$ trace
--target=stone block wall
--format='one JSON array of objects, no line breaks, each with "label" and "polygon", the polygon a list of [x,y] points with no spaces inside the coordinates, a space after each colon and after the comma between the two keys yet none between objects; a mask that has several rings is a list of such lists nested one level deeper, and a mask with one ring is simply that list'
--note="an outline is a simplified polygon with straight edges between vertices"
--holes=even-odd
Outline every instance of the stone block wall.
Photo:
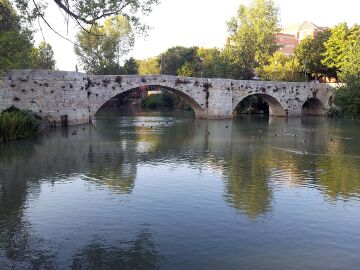
[{"label": "stone block wall", "polygon": [[[109,100],[117,95],[139,87],[148,86],[158,86],[168,89],[186,99],[194,110],[197,117],[204,118],[231,118],[235,109],[242,100],[248,96],[253,95],[260,96],[269,106],[270,114],[277,116],[299,116],[307,112],[319,114],[325,114],[327,109],[330,105],[332,97],[332,89],[338,85],[331,84],[300,83],[280,82],[247,81],[223,79],[189,78],[176,76],[158,75],[143,76],[139,75],[103,75],[97,76],[74,72],[38,70],[15,70],[8,73],[0,82],[0,111],[13,105],[17,108],[31,110],[51,125],[73,125],[87,123],[92,119],[97,111]],[[306,102],[316,100],[318,107],[309,109],[304,112],[303,107]]]},{"label": "stone block wall", "polygon": [[51,125],[74,125],[89,122],[89,114],[87,94],[84,86],[85,78],[84,74],[73,72],[38,70],[16,70],[9,73],[8,76],[13,97],[13,105],[20,109],[26,109],[32,111],[46,121]]},{"label": "stone block wall", "polygon": [[12,106],[13,104],[13,92],[10,85],[11,85],[11,81],[7,79],[9,78],[7,76],[1,79],[0,80],[0,112]]}]

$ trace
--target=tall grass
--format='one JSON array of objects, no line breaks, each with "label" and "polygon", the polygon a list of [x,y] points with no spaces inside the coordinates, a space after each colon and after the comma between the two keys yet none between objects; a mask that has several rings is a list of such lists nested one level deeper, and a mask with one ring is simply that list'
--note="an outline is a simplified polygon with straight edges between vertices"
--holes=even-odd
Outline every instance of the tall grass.
[{"label": "tall grass", "polygon": [[38,132],[39,126],[39,121],[35,118],[34,114],[29,111],[24,111],[13,107],[5,111],[0,114],[0,143],[18,139],[26,138],[34,135]]}]

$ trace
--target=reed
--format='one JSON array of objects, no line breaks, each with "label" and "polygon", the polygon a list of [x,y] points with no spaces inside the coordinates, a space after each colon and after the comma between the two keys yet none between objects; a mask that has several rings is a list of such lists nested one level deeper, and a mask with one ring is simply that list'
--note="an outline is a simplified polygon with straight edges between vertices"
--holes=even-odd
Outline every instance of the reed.
[{"label": "reed", "polygon": [[20,110],[14,107],[12,107],[5,111],[0,114],[0,143],[6,142],[8,141],[26,138],[34,135],[38,132],[39,128],[39,122],[33,113],[29,111]]}]

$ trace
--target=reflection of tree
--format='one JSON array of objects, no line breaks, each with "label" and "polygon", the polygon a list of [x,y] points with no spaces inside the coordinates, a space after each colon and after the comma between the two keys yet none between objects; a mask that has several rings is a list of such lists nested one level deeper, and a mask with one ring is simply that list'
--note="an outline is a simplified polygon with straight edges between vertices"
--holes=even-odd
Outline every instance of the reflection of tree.
[{"label": "reflection of tree", "polygon": [[354,196],[359,196],[360,192],[360,173],[359,158],[353,157],[345,157],[342,145],[339,141],[334,141],[329,143],[329,154],[325,156],[321,156],[318,160],[317,165],[321,170],[318,176],[319,178],[319,183],[322,188],[324,193],[334,200],[340,197],[343,199],[348,199]]},{"label": "reflection of tree", "polygon": [[226,183],[227,201],[232,204],[235,208],[239,209],[251,218],[256,218],[257,216],[266,214],[270,210],[270,206],[272,197],[272,193],[269,182],[270,171],[268,167],[268,164],[271,159],[269,149],[264,147],[248,149],[248,151],[234,151],[229,160],[226,171],[227,178]]},{"label": "reflection of tree", "polygon": [[107,244],[107,243],[100,240],[96,240],[90,243],[84,248],[80,250],[73,256],[73,260],[71,268],[75,270],[82,269],[91,269],[98,270],[105,269],[109,270],[114,269],[120,269],[124,270],[128,269],[134,270],[138,269],[147,270],[159,269],[164,260],[164,258],[159,254],[153,241],[151,233],[147,230],[144,230],[139,233],[134,241],[128,242],[121,242],[114,245]]},{"label": "reflection of tree", "polygon": [[95,163],[90,166],[87,174],[90,178],[89,177],[88,181],[94,181],[98,184],[108,186],[112,190],[116,192],[125,193],[131,193],[134,187],[136,178],[137,168],[136,160],[130,161],[119,160],[119,158],[112,163],[102,160],[96,159]]},{"label": "reflection of tree", "polygon": [[33,139],[28,139],[24,140],[21,144],[16,142],[12,142],[4,144],[0,144],[0,156],[0,161],[1,163],[10,162],[17,160],[29,159],[33,153],[34,152],[34,148],[40,143],[38,139],[39,138],[31,138]]},{"label": "reflection of tree", "polygon": [[[252,162],[252,164],[244,164],[236,169],[230,169],[226,185],[226,192],[228,193],[227,200],[236,208],[240,210],[250,217],[254,218],[260,215],[266,214],[270,210],[271,196],[272,198],[271,190],[268,183],[268,173],[265,168],[256,168],[256,166],[260,164],[256,161]],[[246,169],[250,169],[250,172],[246,172]]]},{"label": "reflection of tree", "polygon": [[7,223],[8,224],[2,224],[0,234],[0,260],[2,269],[55,269],[55,255],[45,248],[47,246],[45,240],[37,237],[33,235],[29,224],[18,219]]},{"label": "reflection of tree", "polygon": [[[25,181],[20,181],[17,179],[11,179],[3,178],[0,182],[0,265],[0,269],[55,269],[54,256],[49,251],[44,249],[46,245],[44,240],[35,236],[31,230],[31,225],[24,218],[23,211],[27,196],[30,191]],[[39,187],[38,183],[34,183],[31,188],[31,192],[36,192]]]}]

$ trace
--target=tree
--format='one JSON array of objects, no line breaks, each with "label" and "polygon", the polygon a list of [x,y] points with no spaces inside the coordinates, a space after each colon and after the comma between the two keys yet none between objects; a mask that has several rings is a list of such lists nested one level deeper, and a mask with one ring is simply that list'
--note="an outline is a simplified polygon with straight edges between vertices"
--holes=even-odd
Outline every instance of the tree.
[{"label": "tree", "polygon": [[269,64],[257,68],[257,72],[259,77],[263,80],[280,81],[304,81],[305,79],[301,74],[302,69],[300,63],[296,58],[291,56],[289,57],[285,56],[282,52],[276,52],[269,60]]},{"label": "tree", "polygon": [[159,56],[159,61],[160,69],[162,74],[171,75],[178,75],[178,71],[180,70],[181,66],[185,64],[187,62],[193,62],[196,56],[196,47],[188,48],[177,46],[178,47],[174,47],[170,48]]},{"label": "tree", "polygon": [[296,58],[298,59],[301,64],[304,71],[312,76],[316,78],[317,77],[323,75],[327,77],[331,77],[336,76],[336,71],[334,68],[330,68],[322,63],[326,49],[324,44],[327,42],[331,35],[331,31],[332,30],[328,29],[318,33],[313,37],[310,36],[305,38],[297,47],[295,51]]},{"label": "tree", "polygon": [[348,27],[346,23],[343,23],[338,25],[331,30],[331,35],[327,41],[324,44],[326,50],[323,54],[324,59],[321,62],[327,67],[336,69],[336,71],[340,71],[342,67],[346,60],[346,46],[349,33]]},{"label": "tree", "polygon": [[346,47],[345,60],[342,66],[341,72],[339,76],[343,81],[349,84],[355,83],[360,84],[360,25],[355,25],[350,29],[348,39],[345,46]]},{"label": "tree", "polygon": [[236,67],[237,66],[245,73],[241,74],[235,74],[240,78],[245,78],[249,79],[249,75],[253,68],[267,64],[269,58],[278,48],[274,41],[279,30],[279,12],[273,0],[253,0],[248,7],[244,5],[240,5],[237,15],[228,22],[228,26],[230,34],[230,44],[227,49],[229,57]]},{"label": "tree", "polygon": [[228,45],[223,49],[222,56],[224,60],[227,64],[224,69],[225,74],[226,74],[225,78],[237,79],[242,80],[248,80],[253,78],[254,74],[254,58],[252,52],[250,52],[250,47],[242,46],[237,47],[237,46]]},{"label": "tree", "polygon": [[145,30],[146,27],[140,24],[140,15],[146,15],[152,11],[152,7],[160,1],[158,0],[108,0],[32,0],[32,5],[29,5],[29,0],[12,0],[21,14],[29,20],[33,20],[37,18],[41,19],[46,23],[49,28],[54,29],[46,20],[44,16],[46,7],[52,5],[56,5],[59,10],[58,16],[62,16],[66,14],[67,21],[72,20],[82,28],[87,28],[91,31],[95,29],[87,26],[97,25],[101,20],[111,17],[115,17],[120,15],[128,19],[128,20],[133,27],[139,30]]},{"label": "tree", "polygon": [[226,78],[230,64],[227,60],[228,60],[225,55],[222,51],[216,48],[197,48],[194,57],[188,62],[182,65],[178,70],[178,74],[182,76],[196,77],[219,78]]},{"label": "tree", "polygon": [[32,33],[28,28],[23,26],[20,17],[18,16],[8,0],[0,0],[0,74],[7,70],[14,69],[31,68],[32,62],[32,58],[31,56],[33,47],[32,42]]},{"label": "tree", "polygon": [[344,57],[344,61],[342,65],[342,69],[339,76],[345,84],[336,90],[334,94],[334,103],[335,107],[332,108],[331,113],[347,117],[360,119],[360,27],[356,25],[350,31],[349,37],[346,44],[347,51]]},{"label": "tree", "polygon": [[151,75],[160,74],[160,70],[159,59],[156,57],[152,58],[150,58],[143,60],[138,60],[138,73],[141,75]]},{"label": "tree", "polygon": [[121,58],[127,54],[132,48],[134,44],[134,35],[129,20],[122,16],[108,18],[103,25],[94,25],[90,34],[87,30],[82,30],[77,34],[76,38],[80,46],[75,46],[75,51],[82,65],[87,72],[93,74],[117,74],[121,72],[119,63]]},{"label": "tree", "polygon": [[227,74],[228,68],[230,64],[222,51],[216,48],[199,48],[197,51],[197,55],[200,60],[200,74],[198,74],[202,77],[213,78],[227,78]]},{"label": "tree", "polygon": [[195,77],[198,76],[198,73],[196,69],[196,65],[192,64],[193,63],[186,62],[179,68],[177,72],[179,76],[191,77]]},{"label": "tree", "polygon": [[123,72],[121,73],[129,75],[133,75],[138,74],[138,64],[136,60],[132,57],[126,60],[125,61],[123,68],[122,66]]},{"label": "tree", "polygon": [[53,70],[55,69],[55,65],[56,63],[54,57],[54,53],[50,44],[49,44],[44,41],[40,42],[40,43],[38,48],[34,48],[33,53],[33,68],[40,69],[46,69]]}]

